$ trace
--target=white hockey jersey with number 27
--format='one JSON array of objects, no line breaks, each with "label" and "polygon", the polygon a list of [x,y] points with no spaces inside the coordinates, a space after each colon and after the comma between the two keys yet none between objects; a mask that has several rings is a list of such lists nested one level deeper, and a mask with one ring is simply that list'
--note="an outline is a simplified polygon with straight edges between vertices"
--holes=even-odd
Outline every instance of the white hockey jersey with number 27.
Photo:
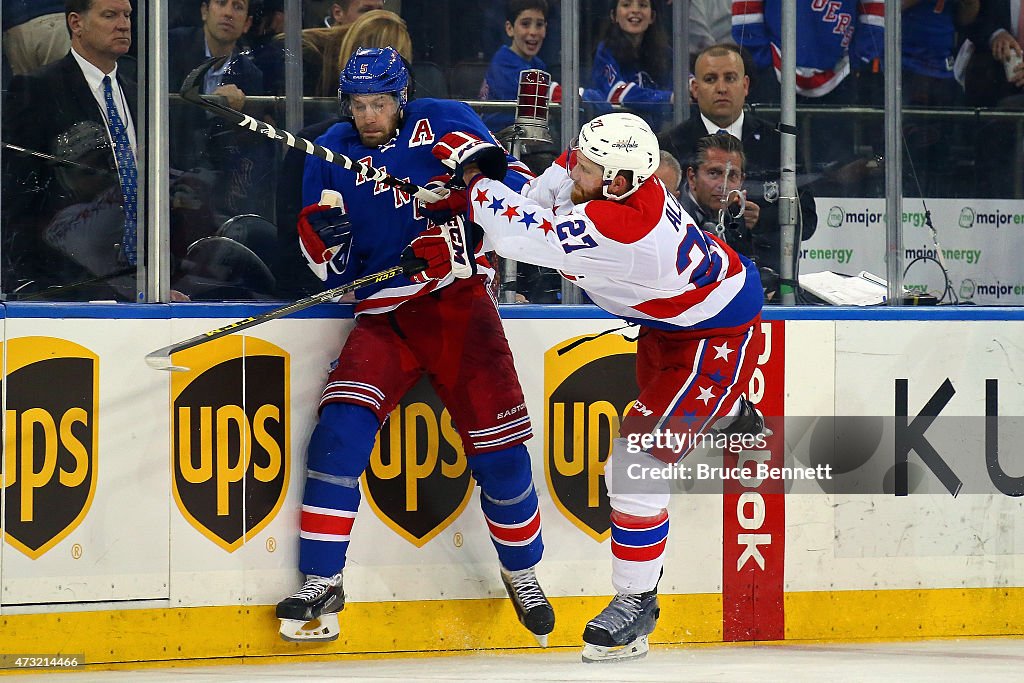
[{"label": "white hockey jersey with number 27", "polygon": [[748,325],[761,311],[763,293],[758,273],[751,262],[705,231],[701,230],[657,178],[652,177],[624,201],[596,200],[573,206],[568,200],[572,184],[564,164],[564,158],[524,186],[522,195],[500,183],[478,175],[469,188],[469,217],[486,231],[485,246],[506,258],[557,269],[587,292],[593,302],[605,310],[628,321],[662,329],[725,329]]}]

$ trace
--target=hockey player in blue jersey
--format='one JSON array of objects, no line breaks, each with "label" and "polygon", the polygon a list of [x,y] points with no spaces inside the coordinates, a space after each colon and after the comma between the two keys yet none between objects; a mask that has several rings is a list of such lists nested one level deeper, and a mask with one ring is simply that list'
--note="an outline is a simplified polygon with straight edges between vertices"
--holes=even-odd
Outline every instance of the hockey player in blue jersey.
[{"label": "hockey player in blue jersey", "polygon": [[[461,230],[461,221],[441,227],[429,224],[409,195],[311,156],[306,162],[303,185],[304,205],[298,226],[302,250],[315,273],[330,287],[399,263],[403,250],[414,240],[427,256],[428,269],[412,278],[403,277],[357,290],[356,322],[328,379],[320,404],[320,419],[310,439],[300,526],[299,568],[307,577],[301,589],[276,606],[284,640],[333,640],[339,636],[338,613],[343,607],[342,572],[360,499],[359,478],[366,469],[380,424],[425,373],[450,412],[460,434],[471,472],[481,489],[481,505],[500,563],[500,575],[521,622],[544,644],[554,625],[554,613],[534,574],[543,551],[538,503],[525,441],[533,434],[508,344],[486,281],[491,270],[479,247],[458,238],[471,249],[453,266],[445,236]],[[448,133],[465,130],[475,135],[450,150],[452,160],[481,162],[490,176],[521,188],[529,172],[498,147],[478,116],[464,103],[429,99],[408,101],[409,72],[397,52],[390,48],[359,48],[340,74],[339,97],[345,118],[316,141],[326,147],[422,186],[446,170],[431,150]]]}]

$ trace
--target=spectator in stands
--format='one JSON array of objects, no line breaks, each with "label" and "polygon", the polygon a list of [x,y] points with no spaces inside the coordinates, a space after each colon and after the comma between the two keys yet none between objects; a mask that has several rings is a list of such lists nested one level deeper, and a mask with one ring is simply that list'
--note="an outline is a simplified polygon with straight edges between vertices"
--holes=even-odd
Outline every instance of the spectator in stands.
[{"label": "spectator in stands", "polygon": [[[502,45],[493,56],[479,93],[480,100],[516,100],[521,71],[535,69],[547,71],[547,66],[538,56],[546,38],[548,6],[546,0],[506,0],[506,11],[505,32],[511,40],[511,45]],[[497,132],[512,124],[514,119],[514,112],[502,112],[484,116],[483,120],[491,131]],[[552,83],[552,92],[558,85]]]},{"label": "spectator in stands", "polygon": [[[668,106],[673,102],[673,93],[668,88],[671,70],[671,55],[667,35],[663,27],[657,23],[656,0],[611,0],[609,15],[594,57],[590,87],[584,91],[583,100],[587,102],[599,102],[609,105],[623,104],[647,116],[649,123],[660,121],[668,112]],[[659,126],[652,123],[652,129],[658,130]]]},{"label": "spectator in stands", "polygon": [[946,107],[959,105],[962,100],[962,91],[954,76],[953,69],[955,58],[957,26],[964,27],[974,22],[980,8],[980,0],[961,0],[955,3],[944,0],[902,0],[902,99],[904,105]]},{"label": "spectator in stands", "polygon": [[65,0],[3,0],[2,8],[3,49],[13,75],[22,75],[59,59],[67,54],[71,44],[65,17]]},{"label": "spectator in stands", "polygon": [[[276,201],[276,222],[278,227],[279,261],[271,266],[278,283],[279,294],[290,296],[300,296],[314,293],[322,289],[322,283],[313,275],[301,253],[295,247],[297,238],[296,229],[298,213],[302,208],[302,181],[306,155],[298,149],[289,147],[279,168]],[[404,20],[393,12],[382,10],[375,10],[364,14],[349,27],[343,28],[342,40],[338,46],[339,54],[344,55],[341,65],[345,64],[357,47],[394,47],[407,62],[413,53],[412,43]],[[298,131],[298,135],[308,140],[315,140],[341,119],[335,114]],[[333,97],[337,96],[340,67],[333,75]],[[416,94],[410,88],[410,98]]]},{"label": "spectator in stands", "polygon": [[[742,141],[727,133],[704,136],[696,141],[694,151],[686,170],[687,182],[680,198],[680,204],[700,228],[717,236],[742,253],[751,253],[752,231],[758,222],[759,206],[744,199],[743,183],[744,179],[745,159]],[[775,272],[755,263],[759,267],[765,302],[777,301],[775,295],[779,279]]]},{"label": "spectator in stands", "polygon": [[[198,239],[213,235],[226,220],[241,214],[267,215],[272,209],[273,194],[267,190],[272,183],[276,143],[253,135],[188,103],[172,99],[169,139],[173,205],[171,211],[170,244],[176,263],[187,269],[189,262],[185,260],[189,247]],[[240,39],[252,25],[254,4],[247,0],[203,0],[199,7],[201,26],[176,28],[168,32],[169,58],[168,67],[170,88],[176,92],[190,71],[212,57],[227,58],[218,68],[209,70],[199,86],[203,94],[223,97],[227,107],[262,117],[261,105],[250,104],[247,98],[265,94],[263,74],[248,55],[242,52]],[[174,277],[186,274],[182,271],[172,275],[172,284],[194,299],[211,298],[210,294]]]},{"label": "spectator in stands", "polygon": [[67,0],[65,32],[71,34],[71,47],[63,58],[24,75],[14,76],[4,101],[2,140],[23,150],[4,149],[2,249],[3,291],[9,296],[14,292],[61,300],[117,299],[135,301],[135,270],[137,262],[137,195],[136,84],[119,73],[118,60],[130,50],[131,5],[128,0]]},{"label": "spectator in stands", "polygon": [[696,58],[700,52],[709,46],[725,42],[732,42],[732,0],[690,0],[689,5],[689,41],[690,65],[691,71]]},{"label": "spectator in stands", "polygon": [[[304,29],[302,35],[303,90],[306,97],[335,97],[337,93],[337,79],[340,69],[337,65],[341,42],[352,24],[368,12],[380,10],[385,6],[383,0],[345,0],[332,4],[328,15],[324,20],[324,26]],[[278,36],[278,41],[283,43],[283,36]],[[332,73],[334,78],[326,78]]]},{"label": "spectator in stands", "polygon": [[356,49],[360,47],[393,47],[409,65],[412,61],[412,45],[406,22],[396,13],[385,10],[374,10],[362,14],[347,30],[340,43],[338,57],[332,68],[322,75],[322,86],[325,91],[333,86],[332,96],[337,96],[338,80],[342,69]]},{"label": "spectator in stands", "polygon": [[240,53],[239,40],[252,24],[250,0],[203,0],[200,6],[202,27],[182,27],[168,32],[169,78],[171,88],[176,91],[190,71],[208,58],[215,57],[225,57],[229,58],[217,69],[208,71],[202,93],[224,96],[231,108],[240,109],[244,106],[246,94],[260,95],[264,92],[263,75],[248,56]]},{"label": "spectator in stands", "polygon": [[[884,0],[839,0],[832,2],[796,2],[797,56],[796,90],[808,104],[850,104],[858,102],[855,83],[847,78],[851,73],[865,70],[876,71],[884,50],[883,28]],[[756,102],[780,102],[778,73],[781,67],[781,16],[782,0],[763,0],[763,2],[737,2],[733,4],[732,32],[736,43],[751,53],[756,71],[753,78],[757,89],[750,96]]]},{"label": "spectator in stands", "polygon": [[[944,0],[902,0],[902,72],[901,91],[903,104],[908,106],[947,108],[961,105],[964,99],[963,90],[954,75],[957,26],[965,26],[975,21],[979,8],[979,0],[963,0],[955,3]],[[954,163],[953,143],[961,126],[953,119],[919,116],[905,111],[903,121],[903,131],[911,164],[907,165],[912,177],[905,189],[905,196],[951,196],[964,186]]]},{"label": "spectator in stands", "polygon": [[[967,104],[973,106],[1005,106],[1024,107],[1024,55],[1024,0],[987,0],[982,4],[975,22],[965,31],[972,44],[973,54],[967,67],[965,82]],[[1008,74],[1006,63],[1016,65]]]},{"label": "spectator in stands", "polygon": [[374,10],[380,10],[384,8],[384,0],[341,0],[331,5],[329,17],[325,17],[325,27],[351,25],[364,14]]},{"label": "spectator in stands", "polygon": [[[780,152],[780,135],[773,125],[744,111],[744,106],[749,87],[749,80],[745,72],[743,59],[737,46],[727,43],[709,47],[701,52],[695,63],[695,76],[690,85],[692,97],[697,101],[698,115],[658,136],[661,148],[675,156],[683,167],[700,168],[692,162],[700,139],[710,134],[727,133],[742,141],[745,177],[748,182],[747,219],[750,236],[747,244],[733,246],[762,266],[780,273],[780,231],[778,205],[773,201],[778,195],[778,183],[781,165]],[[806,241],[814,233],[817,222],[814,199],[810,191],[805,189],[798,192],[801,218],[801,238]]]},{"label": "spectator in stands", "polygon": [[655,174],[662,182],[673,196],[680,198],[681,194],[680,186],[682,177],[682,170],[679,161],[669,152],[664,149],[660,150],[660,163],[658,168],[656,169]]},{"label": "spectator in stands", "polygon": [[285,55],[282,41],[275,40],[276,36],[283,33],[285,25],[284,0],[251,0],[253,6],[251,27],[246,33],[243,40],[245,47],[243,51],[263,74],[264,90],[267,94],[284,95],[285,79],[284,73]]}]

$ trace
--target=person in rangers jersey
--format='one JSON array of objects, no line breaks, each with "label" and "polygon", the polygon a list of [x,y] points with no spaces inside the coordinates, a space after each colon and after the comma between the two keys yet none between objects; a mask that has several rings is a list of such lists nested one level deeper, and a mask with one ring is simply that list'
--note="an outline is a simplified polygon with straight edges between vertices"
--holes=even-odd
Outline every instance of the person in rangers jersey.
[{"label": "person in rangers jersey", "polygon": [[609,18],[594,54],[590,87],[583,91],[583,101],[625,106],[641,112],[650,119],[660,121],[669,111],[674,98],[672,90],[665,88],[670,78],[671,54],[665,30],[656,22],[656,14],[652,0],[609,0]]},{"label": "person in rangers jersey", "polygon": [[[351,530],[360,503],[359,476],[366,470],[379,426],[409,389],[425,374],[452,415],[462,440],[471,472],[481,489],[481,506],[500,561],[500,574],[520,620],[544,644],[554,625],[554,613],[534,574],[543,550],[538,503],[525,441],[533,434],[513,361],[486,279],[491,272],[481,251],[465,241],[460,220],[443,226],[429,225],[409,196],[310,155],[304,169],[303,194],[305,207],[300,213],[298,227],[301,248],[314,272],[331,287],[398,264],[403,250],[414,240],[430,267],[427,272],[356,290],[356,322],[329,377],[319,405],[320,419],[310,438],[300,529],[299,569],[307,576],[302,588],[276,606],[285,640],[332,640],[338,637],[337,613],[343,608],[342,576]],[[451,154],[456,158],[477,161],[493,176],[520,188],[530,173],[496,145],[480,118],[464,103],[429,99],[408,101],[409,72],[396,50],[389,48],[358,48],[340,75],[339,96],[345,118],[320,137],[316,143],[422,186],[445,169],[431,151],[442,138],[455,130],[472,132]],[[458,267],[453,269],[449,239],[458,247]]]},{"label": "person in rangers jersey", "polygon": [[[638,462],[628,437],[684,422],[694,434],[714,429],[725,434],[760,434],[764,420],[742,393],[750,379],[760,350],[755,331],[762,310],[762,289],[756,267],[718,238],[700,229],[654,174],[660,159],[658,140],[643,119],[623,112],[599,116],[583,126],[576,146],[519,192],[483,176],[475,163],[463,166],[461,175],[467,184],[468,218],[482,227],[490,243],[501,256],[560,270],[582,287],[598,307],[640,326],[636,369],[640,395],[625,417],[604,471],[612,509],[612,583],[617,595],[585,628],[583,659],[590,662],[643,657],[659,614],[657,590],[669,525],[667,485],[641,491],[623,475],[625,462]],[[680,460],[687,451],[654,452],[642,457],[651,466]]]},{"label": "person in rangers jersey", "polygon": [[[837,95],[827,99],[826,103],[852,103],[851,88],[844,88],[841,97],[837,89],[850,73],[863,69],[873,61],[882,57],[884,46],[884,0],[837,0],[826,2],[796,2],[796,18],[798,41],[796,60],[796,90],[798,94],[822,102],[821,98],[836,91]],[[778,78],[781,67],[781,0],[764,0],[755,2],[733,2],[732,35],[737,44],[751,53],[756,68],[759,91],[750,97],[756,101],[779,101]],[[770,83],[774,88],[761,88]]]}]

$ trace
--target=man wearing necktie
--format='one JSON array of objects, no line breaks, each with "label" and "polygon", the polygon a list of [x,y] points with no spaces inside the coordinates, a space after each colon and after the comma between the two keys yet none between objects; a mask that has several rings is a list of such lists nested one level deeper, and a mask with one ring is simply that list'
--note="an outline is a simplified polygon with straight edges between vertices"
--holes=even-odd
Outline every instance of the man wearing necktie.
[{"label": "man wearing necktie", "polygon": [[[780,165],[780,135],[772,124],[743,110],[749,90],[749,81],[742,57],[736,46],[731,44],[720,44],[704,48],[697,57],[690,86],[693,99],[697,102],[697,112],[686,121],[659,135],[659,145],[676,157],[683,169],[693,165],[698,140],[708,135],[727,134],[741,140],[745,160],[747,201],[744,213],[745,225],[752,235],[751,248],[745,248],[742,253],[764,267],[780,273],[780,227],[778,217],[778,205],[766,190],[778,181]],[[806,240],[813,234],[817,221],[813,196],[803,188],[799,193],[802,222],[801,239]]]},{"label": "man wearing necktie", "polygon": [[3,140],[56,158],[49,163],[29,154],[5,151],[3,258],[4,291],[62,300],[107,299],[135,300],[134,267],[138,260],[137,145],[135,126],[136,85],[118,74],[117,61],[131,46],[131,5],[129,0],[69,0],[65,7],[72,48],[63,59],[12,81],[4,104]]}]

